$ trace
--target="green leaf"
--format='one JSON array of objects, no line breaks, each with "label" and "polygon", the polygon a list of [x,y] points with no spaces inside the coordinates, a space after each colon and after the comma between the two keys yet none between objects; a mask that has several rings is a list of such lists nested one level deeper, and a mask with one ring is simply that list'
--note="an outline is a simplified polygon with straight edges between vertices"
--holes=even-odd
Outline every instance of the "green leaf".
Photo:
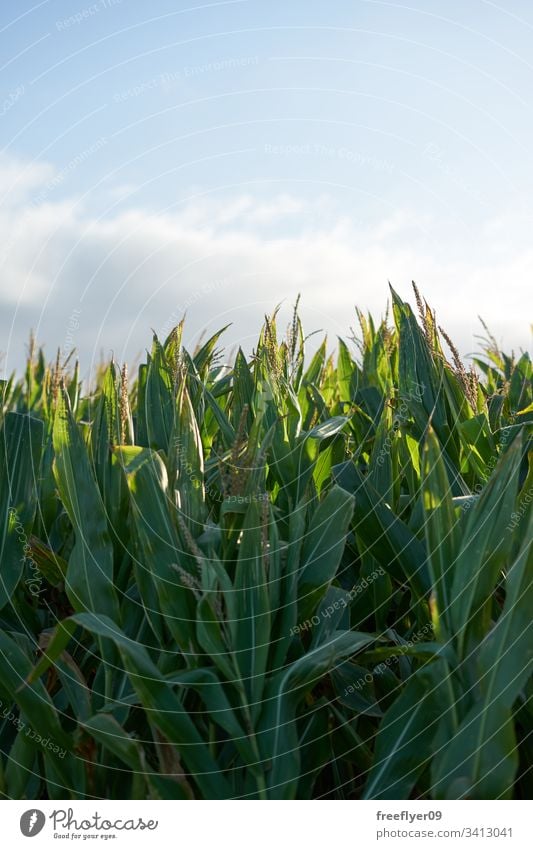
[{"label": "green leaf", "polygon": [[354,497],[338,486],[334,486],[322,501],[309,520],[310,524],[303,543],[301,555],[301,568],[298,585],[299,599],[298,613],[301,620],[306,619],[326,592],[337,571],[344,550],[346,538],[354,507]]},{"label": "green leaf", "polygon": [[386,713],[378,733],[373,764],[365,786],[363,799],[408,799],[424,767],[431,757],[431,748],[444,707],[439,680],[443,673],[443,665],[426,667],[413,675],[403,691]]},{"label": "green leaf", "polygon": [[259,726],[259,735],[261,750],[264,757],[270,760],[272,767],[268,776],[269,798],[295,798],[297,794],[300,758],[295,714],[298,703],[313,686],[331,669],[339,662],[355,654],[375,639],[372,635],[353,632],[337,632],[333,639],[309,651],[302,657],[274,676],[265,691],[264,707]]},{"label": "green leaf", "polygon": [[264,527],[260,505],[253,501],[248,508],[243,525],[234,584],[236,614],[234,652],[248,695],[250,704],[254,706],[252,710],[252,717],[259,713],[271,639],[271,617],[268,590],[268,551],[266,547],[268,536],[268,526]]},{"label": "green leaf", "polygon": [[516,440],[499,461],[495,471],[479,498],[468,512],[465,525],[461,533],[461,544],[456,563],[450,601],[450,625],[456,635],[460,653],[467,653],[469,641],[478,642],[487,630],[487,617],[491,614],[486,605],[494,589],[499,574],[506,563],[511,547],[512,537],[507,528],[514,507],[518,484],[518,477],[523,448],[520,440]]},{"label": "green leaf", "polygon": [[26,561],[31,564],[31,553],[28,538],[30,534],[37,504],[38,479],[43,437],[43,423],[29,416],[16,413],[7,413],[0,435],[0,610],[10,601],[21,579]]},{"label": "green leaf", "polygon": [[203,532],[206,515],[205,505],[203,449],[196,417],[184,382],[177,396],[177,407],[169,454],[169,466],[176,471],[176,489],[179,496],[178,507],[193,536],[197,537]]},{"label": "green leaf", "polygon": [[231,789],[224,775],[220,772],[205,743],[185,708],[150,658],[143,646],[128,639],[112,620],[107,617],[90,614],[78,614],[72,618],[77,623],[95,635],[112,641],[118,648],[125,669],[145,711],[150,722],[156,724],[161,731],[177,748],[187,769],[207,799],[220,799],[231,798]]},{"label": "green leaf", "polygon": [[114,585],[113,564],[113,550],[108,531],[106,513],[87,453],[86,445],[69,409],[66,394],[61,392],[58,401],[53,432],[53,438],[55,454],[54,472],[59,492],[75,531],[75,544],[70,556],[66,579],[66,589],[73,607],[79,611],[85,610],[104,613],[118,622],[120,617]]},{"label": "green leaf", "polygon": [[427,566],[427,559],[424,547],[403,521],[396,516],[371,485],[360,473],[353,462],[349,461],[334,467],[335,479],[350,492],[355,493],[354,531],[361,539],[366,549],[390,575],[401,582],[407,580],[411,585],[416,596],[421,599],[430,589],[430,583]]},{"label": "green leaf", "polygon": [[433,763],[432,778],[432,788],[434,799],[500,799],[511,798],[518,762],[518,754],[511,712],[504,704],[497,702],[489,706],[484,700],[480,700],[471,709],[450,741],[438,753]]},{"label": "green leaf", "polygon": [[160,456],[149,449],[144,449],[125,470],[130,493],[136,538],[138,542],[134,568],[143,596],[144,603],[148,605],[147,616],[157,635],[161,634],[157,624],[161,612],[168,628],[184,652],[189,649],[195,606],[192,589],[184,583],[189,575],[189,560],[183,551],[176,527],[175,509],[170,500],[166,467]]},{"label": "green leaf", "polygon": [[507,708],[511,708],[515,700],[531,673],[533,657],[533,625],[531,615],[533,604],[533,520],[530,520],[528,541],[506,574],[506,597],[503,611],[495,625],[482,643],[479,659],[479,665],[481,673],[480,685],[485,695],[488,711],[496,699]]},{"label": "green leaf", "polygon": [[426,439],[423,460],[423,474],[422,493],[425,518],[424,527],[431,581],[436,604],[433,609],[434,631],[444,640],[451,637],[452,631],[449,623],[453,581],[460,541],[450,485],[439,442],[431,428]]},{"label": "green leaf", "polygon": [[83,728],[96,740],[137,773],[144,773],[147,769],[142,748],[139,742],[128,735],[114,717],[109,714],[99,713],[83,721]]},{"label": "green leaf", "polygon": [[[31,668],[31,661],[10,636],[0,630],[0,658],[2,673],[0,677],[0,692],[3,701],[9,704],[12,700],[20,707],[21,719],[25,729],[39,734],[41,738],[48,739],[54,745],[71,753],[73,749],[72,739],[61,727],[56,709],[42,682],[36,682],[30,685],[27,681]],[[53,758],[58,761],[57,768],[66,787],[74,787],[72,765],[68,758],[59,761],[49,748],[42,750],[47,758]],[[28,740],[33,741],[33,734],[29,733]]]}]

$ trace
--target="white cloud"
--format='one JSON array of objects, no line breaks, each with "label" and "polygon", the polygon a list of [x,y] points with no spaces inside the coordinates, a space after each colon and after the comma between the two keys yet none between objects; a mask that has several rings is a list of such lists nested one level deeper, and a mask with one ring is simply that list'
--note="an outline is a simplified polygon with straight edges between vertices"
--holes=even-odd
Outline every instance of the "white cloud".
[{"label": "white cloud", "polygon": [[54,171],[53,167],[47,163],[29,162],[12,157],[0,152],[0,210],[16,206],[27,199],[31,192],[44,184],[53,177]]},{"label": "white cloud", "polygon": [[33,206],[30,198],[53,176],[50,167],[0,158],[0,185],[8,190],[6,202],[0,206],[0,224],[3,240],[0,309],[1,350],[8,350],[10,364],[18,360],[31,325],[49,345],[49,354],[69,336],[69,317],[73,310],[81,310],[74,341],[86,362],[113,348],[118,357],[130,356],[150,343],[150,327],[160,331],[187,311],[190,337],[233,321],[227,344],[254,345],[263,313],[285,298],[288,308],[300,291],[308,331],[324,327],[331,335],[347,335],[354,322],[354,304],[381,315],[388,297],[387,280],[409,298],[409,281],[414,278],[438,314],[438,318],[464,351],[473,350],[479,312],[509,348],[529,345],[529,318],[524,311],[533,265],[533,252],[524,244],[514,253],[506,221],[488,222],[478,244],[469,248],[443,244],[439,222],[423,219],[407,209],[364,225],[339,216],[331,199],[322,196],[312,202],[284,193],[267,199],[249,193],[214,199],[205,195],[173,211],[158,213],[140,206],[96,216],[74,198],[61,200],[50,197],[41,206]]}]

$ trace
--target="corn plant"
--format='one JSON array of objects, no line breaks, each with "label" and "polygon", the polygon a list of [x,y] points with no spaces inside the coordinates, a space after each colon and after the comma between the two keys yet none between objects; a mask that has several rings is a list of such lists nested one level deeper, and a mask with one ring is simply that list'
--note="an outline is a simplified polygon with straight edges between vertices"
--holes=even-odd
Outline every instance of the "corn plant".
[{"label": "corn plant", "polygon": [[309,356],[298,310],[284,335],[276,312],[266,319],[251,356],[238,349],[231,366],[220,364],[221,331],[191,353],[183,345],[183,322],[163,341],[156,337],[133,382],[115,361],[99,369],[95,389],[82,386],[78,364],[48,363],[32,343],[25,372],[0,383],[0,791],[5,798],[301,799],[316,798],[406,799],[527,798],[531,795],[531,607],[533,603],[533,371],[529,355],[506,356],[489,333],[468,371],[453,344],[415,288],[417,314],[392,291],[392,321],[357,314],[361,330],[330,355],[326,339]]}]

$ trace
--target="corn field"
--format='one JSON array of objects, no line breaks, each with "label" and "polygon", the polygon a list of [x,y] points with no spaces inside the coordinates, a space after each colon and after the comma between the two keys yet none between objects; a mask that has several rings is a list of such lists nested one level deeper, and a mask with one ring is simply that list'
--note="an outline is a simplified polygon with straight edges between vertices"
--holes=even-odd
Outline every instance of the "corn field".
[{"label": "corn field", "polygon": [[533,604],[533,370],[529,355],[508,356],[489,333],[469,369],[417,291],[415,310],[392,292],[392,314],[378,323],[359,311],[355,338],[336,341],[333,356],[325,340],[304,356],[305,338],[297,307],[286,332],[276,313],[266,319],[251,356],[238,349],[229,362],[222,355],[223,329],[190,354],[182,345],[183,322],[163,341],[156,338],[134,377],[114,361],[99,369],[95,386],[82,384],[77,363],[47,363],[43,351],[31,344],[25,374],[0,383],[0,791],[4,799],[528,799],[532,794],[531,615]]}]

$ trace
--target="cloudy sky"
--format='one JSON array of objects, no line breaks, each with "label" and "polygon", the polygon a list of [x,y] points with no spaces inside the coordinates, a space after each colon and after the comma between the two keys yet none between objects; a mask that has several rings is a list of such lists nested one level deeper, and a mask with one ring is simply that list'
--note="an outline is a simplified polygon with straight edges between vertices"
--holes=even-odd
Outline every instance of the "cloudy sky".
[{"label": "cloudy sky", "polygon": [[86,371],[102,352],[129,360],[149,344],[152,328],[163,335],[187,312],[189,341],[231,322],[225,342],[253,347],[262,315],[283,300],[286,318],[299,291],[307,330],[325,329],[331,340],[350,333],[356,304],[379,315],[385,311],[389,282],[407,298],[413,278],[436,310],[438,319],[466,354],[475,349],[479,313],[508,348],[531,348],[533,81],[533,8],[527,0],[408,0],[235,0],[207,3],[131,0],[10,0],[0,5],[0,345],[3,372],[20,365],[30,327],[52,357],[56,348],[78,347]]}]

